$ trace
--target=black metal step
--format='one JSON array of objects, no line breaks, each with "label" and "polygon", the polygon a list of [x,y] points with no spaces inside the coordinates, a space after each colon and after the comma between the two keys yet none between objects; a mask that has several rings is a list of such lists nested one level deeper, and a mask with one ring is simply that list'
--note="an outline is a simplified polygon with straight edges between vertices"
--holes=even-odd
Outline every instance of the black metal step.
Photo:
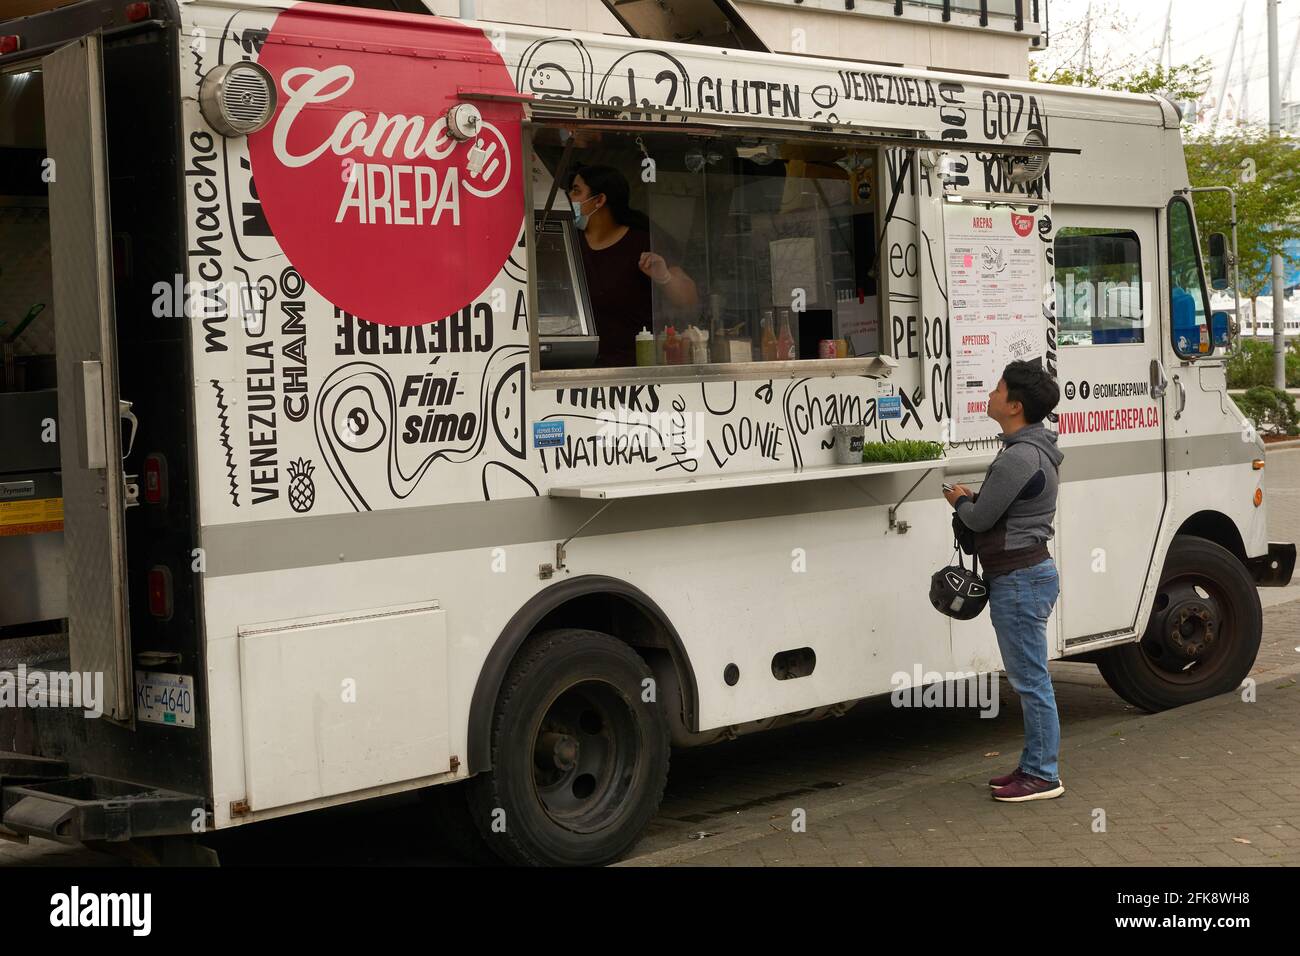
[{"label": "black metal step", "polygon": [[0,781],[7,783],[16,783],[68,777],[68,766],[64,760],[0,750]]},{"label": "black metal step", "polygon": [[205,820],[194,812],[205,812],[205,802],[200,797],[99,776],[89,774],[18,784],[6,783],[0,793],[0,820],[5,828],[15,833],[69,843],[93,841],[121,842],[137,838],[192,834],[195,820]]}]

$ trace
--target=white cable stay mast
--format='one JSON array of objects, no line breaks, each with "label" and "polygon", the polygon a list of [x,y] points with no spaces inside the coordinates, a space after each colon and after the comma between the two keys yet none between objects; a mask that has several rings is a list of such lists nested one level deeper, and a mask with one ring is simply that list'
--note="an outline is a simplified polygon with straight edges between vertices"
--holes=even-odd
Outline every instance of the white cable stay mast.
[{"label": "white cable stay mast", "polygon": [[1217,129],[1227,91],[1228,84],[1235,58],[1238,42],[1242,39],[1244,28],[1245,0],[1243,0],[1236,27],[1223,73],[1219,91],[1215,104],[1215,109],[1211,127],[1212,132]]}]

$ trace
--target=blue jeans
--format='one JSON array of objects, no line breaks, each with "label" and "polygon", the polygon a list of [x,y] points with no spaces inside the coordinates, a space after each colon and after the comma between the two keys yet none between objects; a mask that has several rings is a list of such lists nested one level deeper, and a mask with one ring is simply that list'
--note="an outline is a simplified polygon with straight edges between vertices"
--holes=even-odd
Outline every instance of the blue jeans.
[{"label": "blue jeans", "polygon": [[1023,772],[1050,781],[1058,781],[1059,721],[1053,688],[1047,666],[1048,656],[1046,625],[1059,594],[1058,572],[1053,560],[1049,558],[1035,566],[1019,569],[988,579],[990,613],[1009,682],[1020,698],[1023,714],[1025,742],[1019,766]]}]

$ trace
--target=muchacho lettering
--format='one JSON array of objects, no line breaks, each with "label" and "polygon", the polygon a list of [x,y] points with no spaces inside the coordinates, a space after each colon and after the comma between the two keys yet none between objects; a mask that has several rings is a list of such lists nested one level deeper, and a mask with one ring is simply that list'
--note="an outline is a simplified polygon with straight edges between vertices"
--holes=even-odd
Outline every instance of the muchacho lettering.
[{"label": "muchacho lettering", "polygon": [[210,297],[206,289],[218,287],[224,275],[219,244],[225,238],[221,226],[223,218],[215,164],[217,156],[213,137],[205,131],[194,131],[188,139],[192,152],[184,172],[186,187],[197,203],[192,221],[194,240],[193,247],[187,246],[187,258],[193,262],[193,271],[204,284],[194,298],[186,314],[200,319],[204,329],[205,353],[226,352],[229,348],[223,340],[226,334],[225,324],[231,315],[228,305],[217,292]]}]

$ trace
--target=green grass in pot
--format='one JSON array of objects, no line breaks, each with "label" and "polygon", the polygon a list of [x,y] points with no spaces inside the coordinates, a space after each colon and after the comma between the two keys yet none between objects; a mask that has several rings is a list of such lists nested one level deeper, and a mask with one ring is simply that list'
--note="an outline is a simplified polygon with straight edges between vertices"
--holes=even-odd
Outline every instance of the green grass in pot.
[{"label": "green grass in pot", "polygon": [[937,442],[906,439],[890,442],[866,442],[863,448],[863,463],[895,463],[930,460],[943,457],[943,446]]}]

